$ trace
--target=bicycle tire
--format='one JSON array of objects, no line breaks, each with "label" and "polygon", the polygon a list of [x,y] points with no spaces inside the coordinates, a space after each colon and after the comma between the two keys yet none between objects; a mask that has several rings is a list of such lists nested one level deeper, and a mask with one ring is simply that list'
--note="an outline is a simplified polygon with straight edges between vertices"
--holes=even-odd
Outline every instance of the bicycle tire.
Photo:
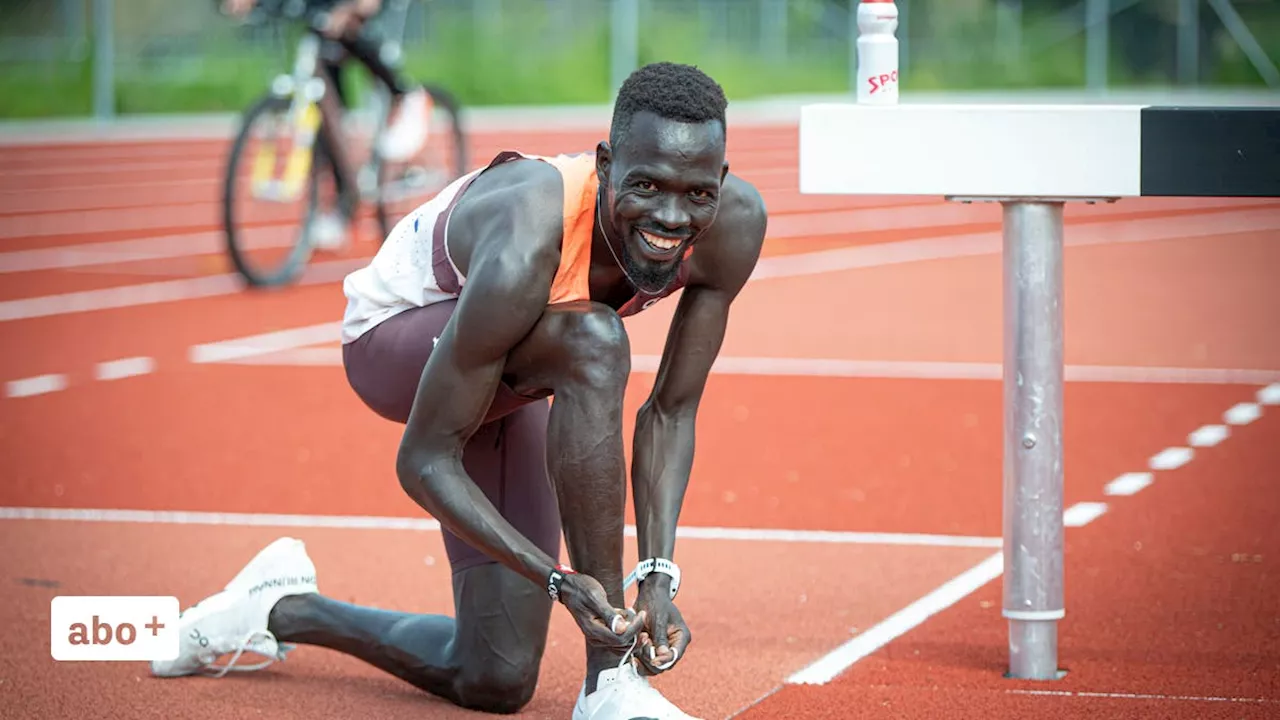
[{"label": "bicycle tire", "polygon": [[307,190],[306,208],[295,240],[284,262],[275,271],[264,271],[251,262],[243,235],[238,231],[234,207],[234,200],[239,167],[255,121],[268,112],[288,112],[290,98],[267,93],[252,104],[244,113],[242,122],[229,154],[224,176],[223,199],[223,221],[226,249],[236,271],[252,288],[270,288],[290,284],[298,277],[309,261],[313,250],[310,242],[308,228],[315,215],[318,187],[318,170],[326,160],[327,154],[323,133],[317,132]]},{"label": "bicycle tire", "polygon": [[[461,107],[455,96],[442,86],[422,82],[422,86],[432,98],[434,109],[446,114],[450,125],[449,140],[452,144],[453,165],[450,169],[446,185],[460,177],[469,169],[469,161],[467,143],[467,134],[461,122]],[[394,219],[390,216],[383,195],[379,191],[375,203],[375,211],[381,234],[380,244],[385,241],[398,218]],[[378,161],[377,175],[379,188],[383,187],[387,181],[388,162]],[[440,143],[439,137],[431,137],[427,143]]]}]

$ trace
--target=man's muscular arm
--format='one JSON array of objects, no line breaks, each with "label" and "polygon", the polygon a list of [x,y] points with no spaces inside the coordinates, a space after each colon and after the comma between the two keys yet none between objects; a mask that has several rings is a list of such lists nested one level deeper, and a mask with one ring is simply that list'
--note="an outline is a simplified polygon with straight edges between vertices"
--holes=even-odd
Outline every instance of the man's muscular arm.
[{"label": "man's muscular arm", "polygon": [[[397,473],[406,492],[449,530],[509,568],[542,586],[556,563],[508,523],[468,475],[462,463],[463,446],[481,424],[498,387],[510,351],[529,333],[544,313],[558,260],[561,197],[557,182],[535,177],[515,178],[516,188],[495,188],[497,177],[479,178],[449,222],[455,253],[465,258],[467,279],[453,316],[438,341],[423,372],[397,457]],[[504,168],[489,171],[495,176],[511,177],[518,172]],[[470,237],[473,243],[458,241]]]},{"label": "man's muscular arm", "polygon": [[[693,463],[696,413],[711,367],[721,347],[728,321],[730,305],[752,273],[763,242],[767,221],[763,204],[754,188],[735,180],[737,187],[726,199],[714,226],[715,237],[706,238],[695,251],[699,271],[684,290],[676,309],[653,391],[638,413],[633,445],[632,481],[636,511],[639,558],[673,558],[676,527]],[[653,572],[641,586],[664,595],[669,593],[671,577]],[[655,626],[654,646],[667,646],[662,628]]]}]

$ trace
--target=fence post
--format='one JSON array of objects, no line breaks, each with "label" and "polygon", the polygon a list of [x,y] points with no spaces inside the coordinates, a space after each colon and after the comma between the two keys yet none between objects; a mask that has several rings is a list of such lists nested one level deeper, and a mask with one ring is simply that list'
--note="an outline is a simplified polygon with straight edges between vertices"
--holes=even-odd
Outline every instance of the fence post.
[{"label": "fence post", "polygon": [[114,66],[114,0],[93,0],[93,33],[94,43],[93,60],[92,101],[94,117],[100,120],[110,119],[116,115],[116,102]]},{"label": "fence post", "polygon": [[1110,2],[1111,0],[1086,0],[1085,9],[1086,39],[1086,82],[1089,89],[1097,91],[1106,91],[1108,84]]},{"label": "fence post", "polygon": [[615,97],[623,82],[638,66],[638,49],[639,17],[638,0],[615,0],[611,3],[610,40],[610,62],[611,94]]},{"label": "fence post", "polygon": [[784,62],[787,56],[788,48],[788,9],[786,0],[759,0],[759,46],[764,57],[776,62]]},{"label": "fence post", "polygon": [[1199,80],[1199,36],[1200,32],[1199,13],[1200,9],[1199,0],[1179,0],[1179,10],[1177,40],[1177,82],[1182,85],[1196,85]]}]

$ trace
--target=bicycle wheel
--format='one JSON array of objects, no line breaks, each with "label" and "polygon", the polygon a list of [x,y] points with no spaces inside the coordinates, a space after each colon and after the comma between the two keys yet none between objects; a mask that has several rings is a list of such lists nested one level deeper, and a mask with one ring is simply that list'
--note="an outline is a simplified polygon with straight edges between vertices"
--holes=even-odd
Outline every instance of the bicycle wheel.
[{"label": "bicycle wheel", "polygon": [[378,189],[374,202],[378,222],[384,240],[396,222],[419,205],[429,199],[468,170],[469,162],[466,133],[461,121],[460,105],[454,96],[443,87],[424,83],[423,86],[432,99],[432,110],[427,141],[415,157],[404,163],[394,163],[376,159]]},{"label": "bicycle wheel", "polygon": [[[227,252],[236,270],[253,287],[273,287],[292,283],[305,267],[314,250],[308,236],[316,216],[319,176],[328,165],[328,155],[323,136],[318,130],[311,147],[294,151],[295,129],[290,117],[290,98],[268,93],[249,107],[231,149],[224,177],[223,221]],[[237,191],[248,189],[249,199],[262,201],[261,206],[238,202]]]}]

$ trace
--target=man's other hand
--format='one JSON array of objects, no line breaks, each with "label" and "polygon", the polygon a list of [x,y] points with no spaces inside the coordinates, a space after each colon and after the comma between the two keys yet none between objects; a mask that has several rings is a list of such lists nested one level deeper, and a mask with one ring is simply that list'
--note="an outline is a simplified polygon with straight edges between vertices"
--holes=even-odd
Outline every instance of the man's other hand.
[{"label": "man's other hand", "polygon": [[641,582],[635,608],[648,619],[640,633],[635,655],[641,661],[641,666],[648,674],[656,675],[671,669],[684,657],[691,640],[691,633],[680,612],[670,597],[670,584],[665,576],[654,573]]}]

